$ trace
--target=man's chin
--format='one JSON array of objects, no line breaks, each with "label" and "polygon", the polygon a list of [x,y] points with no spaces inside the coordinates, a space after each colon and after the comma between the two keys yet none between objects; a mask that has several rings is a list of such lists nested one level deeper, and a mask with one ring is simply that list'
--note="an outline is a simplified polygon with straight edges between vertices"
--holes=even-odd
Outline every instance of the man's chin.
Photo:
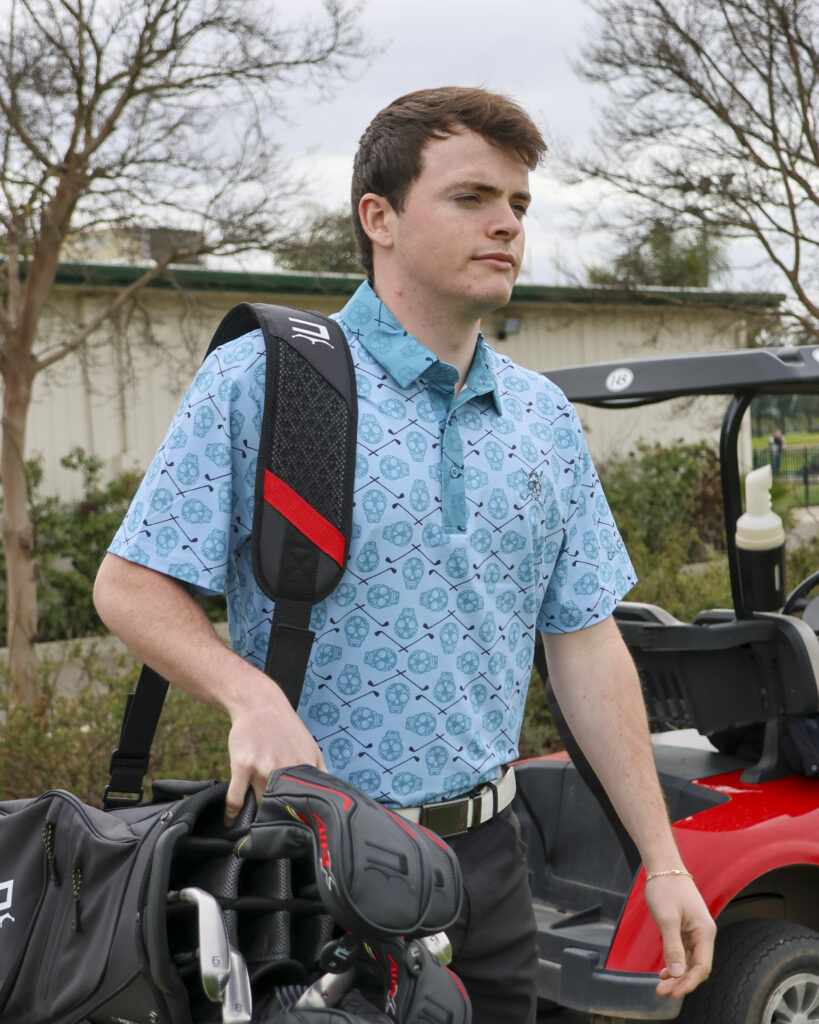
[{"label": "man's chin", "polygon": [[511,285],[508,286],[483,290],[483,292],[474,296],[476,305],[480,310],[479,315],[483,316],[506,306],[511,299],[512,289]]}]

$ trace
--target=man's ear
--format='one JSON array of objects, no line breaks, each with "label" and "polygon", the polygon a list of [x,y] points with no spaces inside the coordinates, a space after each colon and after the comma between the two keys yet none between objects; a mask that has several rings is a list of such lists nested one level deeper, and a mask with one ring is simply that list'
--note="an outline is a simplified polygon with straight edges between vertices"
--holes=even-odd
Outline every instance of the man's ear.
[{"label": "man's ear", "polygon": [[360,200],[358,210],[362,228],[374,245],[383,248],[392,248],[394,241],[394,235],[393,231],[396,215],[392,205],[385,197],[372,193],[366,193]]}]

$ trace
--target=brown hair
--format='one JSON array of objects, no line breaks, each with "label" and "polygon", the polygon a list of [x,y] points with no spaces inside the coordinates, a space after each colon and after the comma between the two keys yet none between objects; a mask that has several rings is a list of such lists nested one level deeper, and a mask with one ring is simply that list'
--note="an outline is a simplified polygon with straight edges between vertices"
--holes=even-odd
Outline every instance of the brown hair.
[{"label": "brown hair", "polygon": [[480,135],[499,147],[516,153],[530,170],[535,170],[547,149],[541,133],[523,109],[508,97],[477,88],[443,87],[413,92],[397,99],[377,114],[361,137],[354,163],[351,193],[353,225],[361,260],[371,281],[373,276],[372,243],[361,225],[358,210],[360,199],[369,192],[385,197],[397,212],[401,212],[411,185],[422,171],[422,149],[432,139],[446,138],[463,127]]}]

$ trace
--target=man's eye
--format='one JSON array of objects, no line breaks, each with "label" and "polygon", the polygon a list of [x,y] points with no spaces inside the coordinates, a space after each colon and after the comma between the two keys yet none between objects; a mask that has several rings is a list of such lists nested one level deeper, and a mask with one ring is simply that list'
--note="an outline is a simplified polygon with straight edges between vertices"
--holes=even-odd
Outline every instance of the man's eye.
[{"label": "man's eye", "polygon": [[464,194],[456,197],[456,201],[469,203],[470,202],[479,202],[479,197],[475,194]]}]

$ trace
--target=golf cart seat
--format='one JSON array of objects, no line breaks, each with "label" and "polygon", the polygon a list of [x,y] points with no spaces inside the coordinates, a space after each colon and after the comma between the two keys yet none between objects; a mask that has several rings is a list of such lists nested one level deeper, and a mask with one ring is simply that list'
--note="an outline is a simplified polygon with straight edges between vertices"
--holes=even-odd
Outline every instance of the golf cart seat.
[{"label": "golf cart seat", "polygon": [[705,736],[756,724],[765,726],[763,750],[759,762],[743,774],[744,781],[755,782],[788,774],[780,760],[779,739],[785,717],[819,713],[819,641],[814,631],[798,618],[777,613],[757,613],[751,618],[738,620],[733,612],[721,609],[700,614],[692,624],[682,623],[657,606],[626,602],[619,606],[614,616],[640,672],[648,715],[654,725],[667,728],[694,727]]}]

